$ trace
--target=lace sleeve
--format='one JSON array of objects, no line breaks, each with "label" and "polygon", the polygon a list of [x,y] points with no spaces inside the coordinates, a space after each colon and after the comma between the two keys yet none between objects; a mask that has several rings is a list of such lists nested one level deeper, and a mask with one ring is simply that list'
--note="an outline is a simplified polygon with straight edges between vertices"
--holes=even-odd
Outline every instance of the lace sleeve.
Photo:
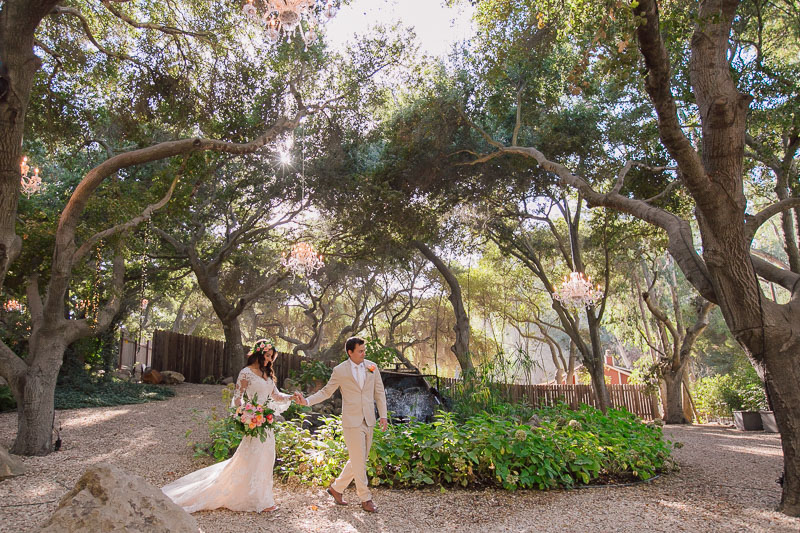
[{"label": "lace sleeve", "polygon": [[232,407],[236,407],[241,406],[242,398],[249,385],[249,381],[246,372],[242,371],[239,375],[236,384],[232,400]]},{"label": "lace sleeve", "polygon": [[269,399],[268,406],[275,411],[276,414],[280,414],[288,409],[292,401],[292,396],[280,392],[276,384],[273,381],[273,387]]}]

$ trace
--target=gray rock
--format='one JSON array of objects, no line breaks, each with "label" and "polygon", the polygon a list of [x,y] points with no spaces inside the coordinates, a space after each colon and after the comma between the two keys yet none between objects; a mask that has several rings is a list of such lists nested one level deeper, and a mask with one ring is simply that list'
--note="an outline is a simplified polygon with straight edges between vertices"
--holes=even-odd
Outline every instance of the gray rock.
[{"label": "gray rock", "polygon": [[118,369],[113,372],[113,376],[119,379],[124,381],[128,381],[130,380],[132,376],[130,371],[126,369]]},{"label": "gray rock", "polygon": [[162,371],[161,376],[163,379],[163,383],[170,385],[174,385],[182,383],[185,381],[185,377],[181,373],[174,371]]},{"label": "gray rock", "polygon": [[39,531],[43,533],[83,533],[93,532],[126,533],[142,532],[153,533],[196,533],[200,530],[195,519],[172,501],[158,488],[150,484],[143,478],[125,472],[110,464],[100,464],[86,470],[73,489],[64,496],[55,512]]},{"label": "gray rock", "polygon": [[292,392],[302,389],[299,383],[291,378],[287,377],[283,383],[283,389]]},{"label": "gray rock", "polygon": [[232,377],[224,377],[226,378],[222,379],[221,384],[225,385],[229,385],[234,383],[234,378]]},{"label": "gray rock", "polygon": [[528,425],[532,427],[540,427],[541,425],[541,420],[539,416],[535,414],[533,414],[526,423],[526,425]]},{"label": "gray rock", "polygon": [[9,453],[4,447],[0,446],[0,480],[18,476],[24,474],[26,471],[24,464]]}]

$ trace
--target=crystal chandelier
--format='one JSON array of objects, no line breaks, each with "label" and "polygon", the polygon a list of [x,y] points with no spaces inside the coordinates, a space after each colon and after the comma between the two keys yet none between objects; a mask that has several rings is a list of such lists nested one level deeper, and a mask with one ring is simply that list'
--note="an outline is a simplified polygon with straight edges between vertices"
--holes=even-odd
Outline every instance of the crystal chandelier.
[{"label": "crystal chandelier", "polygon": [[4,303],[3,307],[6,312],[21,312],[23,308],[22,304],[16,299],[11,299]]},{"label": "crystal chandelier", "polygon": [[599,284],[596,288],[592,286],[591,279],[581,272],[571,272],[569,276],[565,276],[562,285],[552,295],[553,299],[559,302],[564,306],[573,310],[590,307],[594,305],[602,299],[603,292]]},{"label": "crystal chandelier", "polygon": [[[308,44],[317,38],[317,27],[335,16],[338,9],[336,0],[247,0],[242,10],[248,17],[263,24],[265,28],[265,34],[270,42],[275,43],[283,36],[290,37],[294,31],[299,31],[304,41]],[[301,22],[305,20],[307,28],[304,32]]]},{"label": "crystal chandelier", "polygon": [[39,167],[33,169],[33,176],[28,176],[31,168],[28,164],[28,160],[27,156],[24,156],[20,164],[21,174],[21,190],[29,199],[32,194],[38,193],[42,187],[42,181],[39,175]]},{"label": "crystal chandelier", "polygon": [[317,253],[313,245],[302,242],[294,245],[289,254],[283,253],[282,265],[287,268],[295,275],[300,275],[309,276],[315,273],[324,266],[323,256]]}]

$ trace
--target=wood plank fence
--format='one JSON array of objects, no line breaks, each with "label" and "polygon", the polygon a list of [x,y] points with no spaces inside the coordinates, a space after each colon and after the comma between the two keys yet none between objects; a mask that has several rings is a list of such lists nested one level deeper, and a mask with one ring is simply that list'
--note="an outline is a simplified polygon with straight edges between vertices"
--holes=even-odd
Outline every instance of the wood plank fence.
[{"label": "wood plank fence", "polygon": [[[551,406],[560,402],[570,405],[573,409],[582,404],[598,407],[594,393],[591,385],[574,384],[544,384],[528,385],[507,384],[500,385],[507,400],[513,402],[524,402],[534,406]],[[657,398],[647,390],[646,385],[623,384],[621,385],[607,385],[612,405],[618,408],[624,407],[629,411],[643,419],[651,420],[658,415],[658,407]],[[445,390],[455,387],[461,380],[449,378],[440,378],[441,388]]]},{"label": "wood plank fence", "polygon": [[[208,377],[218,380],[228,376],[223,376],[225,342],[199,337],[180,334],[169,331],[156,330],[153,337],[152,367],[158,370],[169,370],[179,372],[184,375],[186,382],[201,383]],[[285,379],[289,376],[292,371],[299,372],[302,361],[308,361],[312,359],[289,353],[280,353],[275,362],[274,370],[277,384],[282,388]]]}]

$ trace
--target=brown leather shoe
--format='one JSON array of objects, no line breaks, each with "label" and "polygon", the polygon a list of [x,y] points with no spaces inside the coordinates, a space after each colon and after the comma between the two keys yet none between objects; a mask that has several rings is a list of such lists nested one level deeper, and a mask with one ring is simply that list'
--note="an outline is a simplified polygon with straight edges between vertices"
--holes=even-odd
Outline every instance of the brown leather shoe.
[{"label": "brown leather shoe", "polygon": [[369,512],[373,513],[377,511],[377,507],[376,506],[373,502],[372,500],[368,500],[361,503],[362,509],[368,512]]},{"label": "brown leather shoe", "polygon": [[330,485],[326,490],[328,494],[332,496],[336,504],[344,506],[347,505],[347,502],[343,500],[342,493],[337,491]]}]

